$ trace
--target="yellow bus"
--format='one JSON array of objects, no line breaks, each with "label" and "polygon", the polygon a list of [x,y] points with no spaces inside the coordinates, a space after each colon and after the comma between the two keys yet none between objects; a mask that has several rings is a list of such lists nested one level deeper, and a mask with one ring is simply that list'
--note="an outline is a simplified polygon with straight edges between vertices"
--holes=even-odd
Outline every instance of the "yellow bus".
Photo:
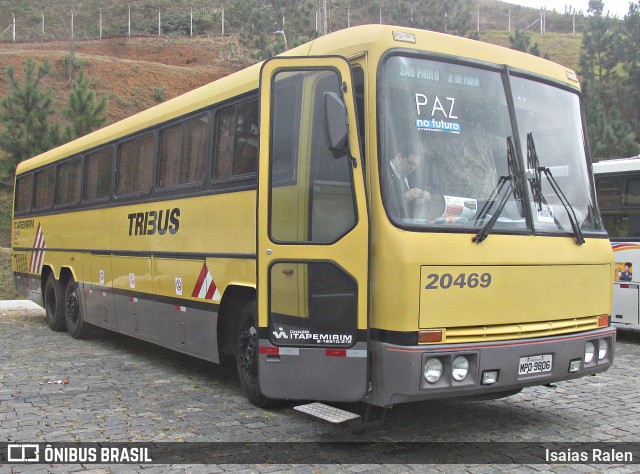
[{"label": "yellow bus", "polygon": [[615,331],[610,325],[613,273],[612,253],[596,202],[578,80],[573,71],[538,57],[468,39],[414,29],[373,24],[334,32],[21,163],[17,169],[13,226],[13,268],[17,289],[44,306],[49,327],[81,338],[93,324],[217,363],[235,357],[241,385],[250,400],[260,407],[281,399],[344,402],[364,401],[373,407],[389,407],[399,403],[454,397],[498,398],[524,389],[606,371],[613,362]]}]

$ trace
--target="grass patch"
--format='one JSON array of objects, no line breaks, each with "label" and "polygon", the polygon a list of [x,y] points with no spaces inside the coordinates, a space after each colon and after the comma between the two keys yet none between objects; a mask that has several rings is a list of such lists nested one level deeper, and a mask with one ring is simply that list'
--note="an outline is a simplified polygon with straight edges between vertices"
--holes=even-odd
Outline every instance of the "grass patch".
[{"label": "grass patch", "polygon": [[11,237],[11,220],[12,198],[12,193],[7,191],[0,191],[0,300],[11,300],[20,299],[19,295],[15,289],[13,279],[11,263],[10,241]]},{"label": "grass patch", "polygon": [[[574,70],[579,70],[579,59],[582,36],[581,34],[576,34],[546,33],[544,36],[539,33],[531,32],[531,47],[535,43],[539,44],[543,57],[547,55],[549,60],[556,62]],[[479,33],[480,40],[486,42],[510,48],[510,43],[509,36],[515,34],[504,31],[487,30]]]},{"label": "grass patch", "polygon": [[15,289],[13,280],[11,264],[11,255],[9,250],[5,249],[0,249],[0,300],[9,300],[22,299]]},{"label": "grass patch", "polygon": [[12,200],[12,193],[8,191],[0,191],[0,247],[10,247],[11,232]]}]

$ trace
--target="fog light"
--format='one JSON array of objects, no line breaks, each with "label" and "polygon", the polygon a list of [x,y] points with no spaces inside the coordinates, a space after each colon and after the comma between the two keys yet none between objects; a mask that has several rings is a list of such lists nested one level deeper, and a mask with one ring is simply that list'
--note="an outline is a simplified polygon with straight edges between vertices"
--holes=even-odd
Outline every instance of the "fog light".
[{"label": "fog light", "polygon": [[466,357],[462,356],[459,356],[454,359],[453,364],[452,375],[453,379],[457,381],[461,381],[466,378],[469,370],[469,363]]},{"label": "fog light", "polygon": [[586,364],[588,364],[592,362],[594,357],[595,352],[595,348],[594,343],[590,341],[585,344],[585,349],[584,360]]},{"label": "fog light", "polygon": [[579,359],[575,359],[570,361],[569,371],[570,373],[574,373],[580,370],[581,366],[581,360]]},{"label": "fog light", "polygon": [[441,378],[443,371],[443,365],[441,361],[437,358],[433,358],[428,360],[425,364],[424,371],[424,377],[427,382],[431,383],[435,383]]},{"label": "fog light", "polygon": [[600,339],[599,342],[598,360],[600,361],[604,359],[607,356],[609,348],[608,347],[608,343],[606,339]]},{"label": "fog light", "polygon": [[497,382],[498,378],[498,372],[497,370],[493,370],[491,371],[484,371],[482,374],[482,384],[485,385],[489,385],[494,384]]}]

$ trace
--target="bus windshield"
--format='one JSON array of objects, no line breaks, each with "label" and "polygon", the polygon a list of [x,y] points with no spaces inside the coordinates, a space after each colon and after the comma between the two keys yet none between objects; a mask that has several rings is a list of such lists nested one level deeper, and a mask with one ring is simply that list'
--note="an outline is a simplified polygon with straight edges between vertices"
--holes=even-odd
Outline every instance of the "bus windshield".
[{"label": "bus windshield", "polygon": [[[491,227],[497,232],[520,231],[566,233],[577,227],[584,232],[602,231],[594,204],[583,139],[579,97],[574,93],[529,79],[511,76],[509,88],[503,71],[412,57],[390,56],[384,66],[380,91],[381,155],[381,178],[383,199],[390,219],[399,226],[417,228],[480,228],[493,218]],[[512,89],[515,119],[509,111],[508,89]],[[516,140],[513,125],[517,120],[520,137]],[[552,179],[557,183],[555,189],[550,183]]]}]

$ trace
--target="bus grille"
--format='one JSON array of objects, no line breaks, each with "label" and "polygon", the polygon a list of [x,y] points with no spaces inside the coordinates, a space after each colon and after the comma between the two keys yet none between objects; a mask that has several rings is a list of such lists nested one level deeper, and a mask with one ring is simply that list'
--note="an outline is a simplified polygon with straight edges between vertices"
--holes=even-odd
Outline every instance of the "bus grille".
[{"label": "bus grille", "polygon": [[541,337],[598,329],[598,315],[579,318],[540,322],[483,326],[474,326],[455,328],[449,328],[444,331],[443,343],[463,343]]}]

